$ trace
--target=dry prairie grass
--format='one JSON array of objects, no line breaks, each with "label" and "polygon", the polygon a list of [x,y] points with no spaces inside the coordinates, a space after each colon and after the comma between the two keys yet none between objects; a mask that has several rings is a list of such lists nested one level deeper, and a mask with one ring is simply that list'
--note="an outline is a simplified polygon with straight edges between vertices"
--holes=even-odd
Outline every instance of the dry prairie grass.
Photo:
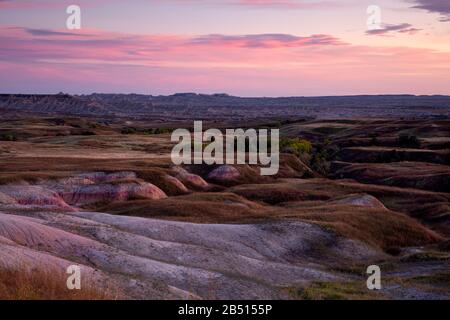
[{"label": "dry prairie grass", "polygon": [[148,182],[158,186],[162,190],[169,196],[176,196],[186,194],[185,190],[182,189],[178,186],[172,182],[167,179],[167,177],[170,173],[170,170],[165,169],[161,168],[155,168],[147,170],[141,170],[137,172],[138,177]]},{"label": "dry prairie grass", "polygon": [[438,243],[444,239],[441,236],[421,224],[417,221],[403,214],[383,209],[379,209],[346,205],[329,205],[323,205],[309,206],[305,208],[290,208],[287,210],[279,212],[279,217],[288,218],[293,218],[312,222],[320,225],[350,239],[356,239],[386,251],[402,247],[419,246]]},{"label": "dry prairie grass", "polygon": [[175,197],[157,201],[151,201],[147,200],[115,203],[99,209],[102,211],[114,214],[166,219],[203,223],[245,223],[263,221],[270,219],[292,219],[305,221],[317,224],[334,232],[339,235],[358,240],[386,251],[402,247],[427,245],[436,243],[443,240],[441,236],[406,215],[384,209],[342,204],[332,204],[320,201],[297,202],[285,207],[262,205],[245,199],[231,193],[197,193],[186,196]]},{"label": "dry prairie grass", "polygon": [[295,299],[304,300],[370,300],[383,299],[383,295],[376,292],[367,290],[367,288],[364,281],[350,281],[348,282],[315,282],[304,288],[292,288],[288,289],[288,294]]},{"label": "dry prairie grass", "polygon": [[173,197],[160,200],[141,200],[113,203],[104,207],[98,208],[98,211],[111,213],[113,214],[165,219],[183,221],[202,223],[213,223],[242,222],[263,217],[270,218],[269,216],[265,216],[266,211],[264,207],[232,193],[196,193],[185,196]]},{"label": "dry prairie grass", "polygon": [[67,277],[64,274],[52,272],[48,270],[37,269],[33,270],[26,270],[26,268],[19,270],[13,270],[0,268],[0,300],[113,300],[118,298],[117,289],[114,293],[104,292],[95,287],[83,284],[81,290],[68,290],[66,284]]},{"label": "dry prairie grass", "polygon": [[331,198],[327,193],[316,192],[312,191],[303,191],[289,185],[277,184],[260,184],[253,187],[240,186],[230,189],[230,191],[250,200],[262,202],[273,205],[291,201],[304,201],[327,200]]},{"label": "dry prairie grass", "polygon": [[[291,206],[294,201],[299,205],[305,207],[311,201],[329,200],[355,193],[365,193],[375,197],[379,200],[389,209],[393,211],[405,213],[415,218],[418,218],[434,226],[437,219],[446,220],[446,214],[449,210],[450,195],[447,193],[440,193],[422,190],[376,185],[364,184],[351,180],[307,179],[309,180],[291,179],[285,179],[271,184],[263,184],[243,185],[234,187],[227,190],[254,201],[259,201],[270,204],[279,204],[285,206]],[[444,230],[441,228],[444,233],[449,232]]]}]

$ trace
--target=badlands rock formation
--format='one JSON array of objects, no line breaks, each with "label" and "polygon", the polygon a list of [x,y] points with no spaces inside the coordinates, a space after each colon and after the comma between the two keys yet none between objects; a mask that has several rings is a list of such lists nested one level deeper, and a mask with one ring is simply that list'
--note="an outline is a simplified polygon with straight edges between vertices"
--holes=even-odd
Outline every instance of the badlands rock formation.
[{"label": "badlands rock formation", "polygon": [[364,183],[411,188],[440,192],[448,192],[450,189],[450,166],[430,163],[412,162],[374,163],[349,163],[337,161],[332,163],[332,170],[336,178],[353,179]]},{"label": "badlands rock formation", "polygon": [[381,201],[380,201],[376,198],[370,195],[366,194],[349,194],[351,195],[347,195],[341,199],[338,199],[330,201],[330,202],[338,204],[347,204],[357,206],[361,206],[369,208],[382,209],[388,210]]},{"label": "badlands rock formation", "polygon": [[166,175],[165,178],[167,182],[168,183],[172,185],[176,188],[182,193],[186,193],[189,191],[187,187],[178,179],[172,176],[168,175]]},{"label": "badlands rock formation", "polygon": [[178,166],[171,168],[174,173],[176,178],[178,178],[182,182],[188,187],[189,187],[200,190],[204,190],[208,188],[209,186],[207,182],[201,177],[198,175],[189,172],[183,168]]},{"label": "badlands rock formation", "polygon": [[319,264],[321,258],[312,258],[309,253],[320,245],[328,244],[327,255],[346,257],[349,252],[355,257],[372,259],[383,255],[361,243],[339,237],[319,227],[303,222],[271,222],[256,224],[232,225],[198,224],[163,221],[143,218],[114,216],[102,213],[86,212],[56,214],[49,212],[38,212],[35,218],[0,213],[0,264],[12,264],[10,258],[13,251],[25,260],[30,265],[63,268],[70,262],[88,266],[86,273],[92,276],[94,270],[119,286],[128,297],[164,298],[188,296],[206,298],[237,298],[241,299],[258,298],[283,298],[282,288],[303,285],[316,280],[343,280],[344,276],[327,271],[325,267]]},{"label": "badlands rock formation", "polygon": [[0,204],[7,205],[11,207],[32,207],[50,210],[75,211],[77,206],[106,202],[123,201],[134,199],[160,199],[168,197],[161,189],[154,185],[136,178],[136,174],[129,172],[120,172],[108,174],[103,172],[95,172],[81,174],[70,177],[53,180],[41,181],[39,185],[32,185],[25,183],[4,185],[0,186]]},{"label": "badlands rock formation", "polygon": [[[145,199],[162,199],[167,196],[156,186],[139,180],[133,172],[119,172],[111,174],[100,172],[92,172],[51,180],[39,181],[40,185],[21,184],[0,186],[0,267],[17,269],[24,265],[31,270],[38,268],[63,274],[69,265],[79,264],[88,283],[97,286],[105,285],[120,289],[121,295],[130,298],[191,298],[252,299],[287,298],[284,288],[302,286],[315,281],[343,281],[349,276],[329,271],[327,265],[331,257],[356,261],[384,257],[383,253],[358,241],[347,239],[311,223],[296,221],[270,221],[248,224],[199,224],[112,215],[94,212],[83,212],[79,205],[102,202],[123,201],[138,197]],[[178,169],[181,176],[206,186],[201,178]],[[326,248],[323,257],[309,254]]]},{"label": "badlands rock formation", "polygon": [[[174,199],[180,205],[178,210],[183,210],[183,204],[208,201],[212,213],[223,202],[232,207],[238,199],[240,208],[248,202],[247,210],[251,215],[253,207],[262,210],[284,210],[249,201],[232,193],[197,193],[166,199],[166,195],[156,186],[138,179],[135,173],[122,171],[114,173],[94,172],[74,175],[70,177],[38,181],[39,185],[20,183],[0,186],[0,268],[18,270],[24,266],[30,270],[41,269],[64,275],[68,265],[81,265],[84,284],[104,291],[117,290],[117,296],[125,298],[148,299],[292,299],[291,289],[307,287],[319,282],[343,283],[356,280],[357,275],[339,270],[335,266],[361,265],[391,258],[378,246],[339,234],[331,229],[313,221],[282,217],[283,211],[276,218],[228,224],[179,222],[84,211],[81,205],[116,201],[125,206],[134,201],[125,201],[140,197],[144,203],[161,205]],[[391,214],[376,197],[362,193],[353,193],[326,200],[333,207],[357,212],[363,210],[379,210]],[[184,177],[197,177],[193,181],[205,181],[183,169],[175,169]],[[286,205],[286,213],[296,211],[296,203]],[[293,179],[284,183],[304,185],[306,181]],[[254,185],[260,190],[262,185]]]},{"label": "badlands rock formation", "polygon": [[58,193],[49,189],[40,186],[36,186],[25,184],[14,185],[8,184],[10,185],[0,185],[0,204],[8,206],[11,208],[40,208],[50,210],[74,211],[74,209],[70,207]]},{"label": "badlands rock formation", "polygon": [[232,166],[228,165],[223,165],[219,167],[210,172],[208,176],[208,179],[224,182],[234,181],[240,177],[240,173],[239,170]]}]

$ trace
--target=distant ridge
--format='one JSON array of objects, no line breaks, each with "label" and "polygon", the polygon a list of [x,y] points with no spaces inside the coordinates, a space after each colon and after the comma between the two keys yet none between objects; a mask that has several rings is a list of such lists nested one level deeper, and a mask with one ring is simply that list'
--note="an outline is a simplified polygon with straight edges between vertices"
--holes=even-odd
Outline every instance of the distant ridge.
[{"label": "distant ridge", "polygon": [[143,117],[165,117],[192,118],[198,115],[204,118],[224,117],[231,114],[236,117],[258,117],[290,116],[328,118],[375,117],[395,115],[400,115],[404,117],[425,117],[450,118],[450,96],[436,95],[425,96],[405,95],[365,95],[343,96],[303,97],[280,97],[276,98],[264,97],[237,97],[222,93],[212,95],[192,93],[181,93],[165,96],[159,96],[136,94],[106,94],[72,95],[60,93],[55,95],[47,94],[0,94],[0,109],[8,111],[16,111],[46,114],[58,114],[86,116]]}]

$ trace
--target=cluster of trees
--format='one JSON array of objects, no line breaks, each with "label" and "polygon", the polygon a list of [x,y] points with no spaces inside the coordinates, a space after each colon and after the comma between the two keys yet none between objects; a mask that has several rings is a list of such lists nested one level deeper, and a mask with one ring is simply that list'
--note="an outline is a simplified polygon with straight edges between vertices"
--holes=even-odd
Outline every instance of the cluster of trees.
[{"label": "cluster of trees", "polygon": [[309,140],[298,138],[285,138],[280,140],[280,151],[284,153],[288,153],[296,155],[302,161],[307,164],[315,171],[321,174],[326,175],[328,174],[330,167],[330,160],[337,152],[332,145],[330,140],[326,139],[322,144],[313,145]]},{"label": "cluster of trees", "polygon": [[123,134],[139,134],[156,135],[161,134],[172,133],[173,129],[167,128],[152,128],[148,129],[140,130],[134,127],[126,127],[121,130],[122,135]]},{"label": "cluster of trees", "polygon": [[[406,148],[414,148],[418,149],[421,147],[421,143],[419,139],[415,134],[411,133],[400,133],[398,136],[398,143],[399,147]],[[368,135],[370,139],[370,145],[376,146],[379,145],[378,134],[376,133],[371,133]]]},{"label": "cluster of trees", "polygon": [[280,140],[280,151],[284,153],[289,153],[294,154],[298,156],[305,154],[311,154],[313,150],[313,147],[311,142],[307,140],[299,138],[286,138]]},{"label": "cluster of trees", "polygon": [[409,148],[415,148],[417,149],[421,147],[421,143],[417,136],[411,133],[401,133],[403,134],[399,134],[398,142],[400,147]]},{"label": "cluster of trees", "polygon": [[16,135],[11,133],[8,133],[0,135],[0,141],[16,141],[18,140]]},{"label": "cluster of trees", "polygon": [[163,134],[172,133],[173,129],[167,128],[152,128],[150,129],[144,130],[144,134]]}]

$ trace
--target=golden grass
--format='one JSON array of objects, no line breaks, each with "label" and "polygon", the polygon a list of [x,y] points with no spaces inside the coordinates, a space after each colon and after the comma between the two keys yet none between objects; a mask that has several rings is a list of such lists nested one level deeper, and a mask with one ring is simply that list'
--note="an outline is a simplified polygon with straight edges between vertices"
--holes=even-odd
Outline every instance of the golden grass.
[{"label": "golden grass", "polygon": [[315,282],[304,288],[292,288],[288,289],[288,294],[295,299],[304,300],[370,300],[383,299],[383,295],[378,292],[368,290],[364,279],[359,281],[339,282],[323,282],[321,281]]},{"label": "golden grass", "polygon": [[[146,137],[138,135],[126,136],[115,134],[120,131],[119,123],[110,128],[109,135],[99,135],[81,139],[76,137],[61,137],[57,144],[48,149],[53,154],[46,157],[30,157],[20,156],[24,149],[41,149],[43,144],[55,141],[44,136],[35,126],[52,127],[47,120],[20,120],[12,125],[18,133],[25,126],[29,126],[28,130],[38,130],[33,136],[39,138],[39,144],[34,141],[10,143],[21,152],[0,158],[0,184],[18,181],[34,181],[71,174],[82,171],[135,171],[139,178],[157,185],[170,196],[178,196],[159,201],[139,200],[111,204],[102,209],[108,212],[119,214],[199,222],[241,223],[253,220],[276,219],[299,219],[319,224],[339,234],[388,250],[398,247],[433,243],[442,240],[437,234],[407,216],[390,211],[360,207],[328,204],[323,201],[355,193],[366,193],[376,197],[389,209],[398,212],[404,212],[427,221],[435,218],[448,212],[450,196],[446,194],[412,189],[362,184],[347,180],[332,181],[327,179],[289,180],[262,179],[255,171],[253,167],[239,166],[242,178],[237,183],[254,183],[227,189],[237,195],[215,193],[210,195],[196,194],[178,197],[182,192],[175,186],[165,181],[164,175],[169,172],[170,160],[150,156],[142,159],[125,158],[95,159],[97,149],[82,148],[79,144],[87,143],[91,147],[102,147],[102,151],[115,150],[123,151],[125,157],[127,152],[137,148],[143,152],[161,152],[167,149],[169,137]],[[290,155],[282,155],[280,176],[287,177],[292,176],[291,169],[298,174],[306,174],[309,169],[301,161]],[[73,118],[66,121],[67,125],[83,128],[86,124],[84,120]],[[331,126],[329,122],[314,123],[314,127]],[[365,138],[368,126],[362,129],[357,127],[356,133],[362,132]],[[203,175],[213,169],[196,166],[196,170],[204,170]],[[66,151],[72,152],[80,158],[65,157]],[[386,126],[386,133],[399,131]],[[281,203],[282,207],[268,206]],[[252,201],[258,201],[266,205],[259,205]],[[102,134],[98,129],[93,128],[97,133]]]},{"label": "golden grass", "polygon": [[417,276],[411,279],[411,281],[421,283],[433,285],[435,285],[446,286],[450,291],[450,271],[443,271],[433,274],[429,275]]},{"label": "golden grass", "polygon": [[67,176],[67,174],[63,172],[53,172],[49,173],[45,172],[11,172],[7,173],[0,173],[0,185],[16,183],[21,182],[36,183],[40,180],[44,180],[55,179]]},{"label": "golden grass", "polygon": [[266,210],[262,206],[231,193],[195,193],[189,195],[169,198],[160,200],[140,200],[114,203],[98,208],[98,211],[121,215],[126,215],[150,218],[157,218],[202,223],[215,223],[242,222],[263,217]]},{"label": "golden grass", "polygon": [[250,200],[262,202],[273,205],[291,201],[303,201],[326,200],[331,199],[326,193],[302,191],[290,186],[281,184],[272,184],[266,185],[255,185],[249,188],[245,186],[239,186],[229,190],[235,193]]},{"label": "golden grass", "polygon": [[396,248],[434,244],[444,240],[441,236],[424,226],[414,219],[403,214],[380,208],[372,208],[343,204],[332,204],[320,201],[299,202],[289,207],[282,207],[263,205],[253,202],[232,193],[195,193],[190,195],[170,198],[156,201],[150,200],[131,201],[119,203],[113,203],[98,210],[114,214],[177,220],[201,223],[245,223],[263,221],[270,219],[292,219],[305,221],[319,225],[339,235],[358,240],[388,252],[393,252]]},{"label": "golden grass", "polygon": [[117,289],[112,293],[104,292],[94,287],[82,283],[82,290],[71,290],[67,289],[66,282],[67,278],[64,274],[60,274],[46,270],[39,269],[31,270],[11,270],[0,268],[0,300],[113,300],[118,298]]},{"label": "golden grass", "polygon": [[411,216],[433,224],[434,227],[445,234],[450,234],[447,231],[435,224],[441,220],[445,220],[445,215],[449,210],[450,195],[445,193],[438,193],[429,191],[376,185],[364,184],[349,180],[309,179],[305,180],[293,179],[284,179],[276,183],[266,184],[240,185],[227,190],[233,192],[253,201],[259,201],[271,204],[281,204],[286,207],[299,205],[304,208],[310,201],[319,202],[317,201],[332,199],[356,193],[365,193],[374,196],[379,200],[389,209],[398,212],[406,213]]},{"label": "golden grass", "polygon": [[386,251],[401,247],[418,246],[437,243],[443,240],[441,236],[421,224],[417,221],[403,214],[387,210],[347,205],[328,205],[330,204],[296,209],[291,208],[281,212],[281,216],[285,218],[294,218],[312,222],[327,228],[339,234],[352,239],[356,239]]},{"label": "golden grass", "polygon": [[169,196],[173,196],[182,195],[186,193],[185,191],[167,179],[167,175],[170,173],[168,169],[158,168],[146,170],[141,170],[137,172],[137,176],[142,179],[157,186],[162,190]]}]

